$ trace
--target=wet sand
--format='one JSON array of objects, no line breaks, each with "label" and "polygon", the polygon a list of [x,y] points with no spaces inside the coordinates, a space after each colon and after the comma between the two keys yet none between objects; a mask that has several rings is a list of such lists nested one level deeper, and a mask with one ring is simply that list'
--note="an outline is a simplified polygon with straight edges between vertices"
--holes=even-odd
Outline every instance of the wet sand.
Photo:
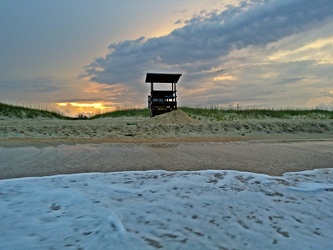
[{"label": "wet sand", "polygon": [[218,170],[234,170],[266,174],[274,176],[281,175],[286,172],[294,172],[319,168],[333,168],[333,139],[321,139],[319,140],[260,140],[217,142],[176,142],[158,141],[146,143],[103,143],[67,144],[48,146],[39,144],[39,147],[34,146],[12,147],[8,146],[0,148],[0,179],[63,174],[98,172],[138,171],[151,170],[188,171],[213,169]]}]

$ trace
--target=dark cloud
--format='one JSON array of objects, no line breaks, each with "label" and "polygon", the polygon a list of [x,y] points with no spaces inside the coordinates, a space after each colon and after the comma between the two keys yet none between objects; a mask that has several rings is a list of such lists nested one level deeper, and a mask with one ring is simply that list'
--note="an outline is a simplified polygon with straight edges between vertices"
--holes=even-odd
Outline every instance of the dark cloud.
[{"label": "dark cloud", "polygon": [[138,78],[142,76],[143,72],[155,70],[174,71],[186,71],[189,75],[201,70],[212,67],[221,56],[228,55],[232,50],[252,46],[261,46],[302,31],[333,15],[333,1],[329,0],[314,1],[310,0],[295,1],[279,0],[272,0],[250,5],[245,3],[239,7],[231,7],[220,13],[214,12],[195,17],[187,21],[187,25],[172,32],[168,35],[162,37],[146,39],[142,37],[135,40],[128,40],[109,45],[110,53],[96,60],[86,68],[86,73],[94,82],[110,84],[131,84],[143,80]]},{"label": "dark cloud", "polygon": [[182,20],[180,19],[179,19],[173,23],[176,25],[179,24],[182,24]]},{"label": "dark cloud", "polygon": [[[109,45],[110,53],[97,59],[85,68],[85,76],[89,77],[91,81],[111,85],[120,85],[127,86],[133,93],[142,94],[146,91],[143,87],[145,72],[167,72],[184,73],[180,83],[188,89],[199,87],[201,82],[207,82],[215,76],[223,73],[224,69],[216,70],[211,70],[221,64],[221,58],[229,55],[232,51],[250,47],[265,46],[272,42],[278,41],[284,38],[316,27],[329,18],[333,16],[333,1],[329,0],[314,1],[310,0],[255,0],[251,1],[243,1],[240,6],[230,6],[224,11],[219,13],[215,11],[209,13],[203,12],[189,20],[185,21],[185,26],[173,31],[168,35],[156,38],[147,38],[141,37],[135,40],[128,40]],[[293,83],[300,81],[302,77],[293,75],[275,82],[280,84]],[[208,102],[222,102],[224,97],[216,94]],[[207,91],[202,93],[201,97],[210,95]],[[247,94],[248,100],[251,95]]]}]

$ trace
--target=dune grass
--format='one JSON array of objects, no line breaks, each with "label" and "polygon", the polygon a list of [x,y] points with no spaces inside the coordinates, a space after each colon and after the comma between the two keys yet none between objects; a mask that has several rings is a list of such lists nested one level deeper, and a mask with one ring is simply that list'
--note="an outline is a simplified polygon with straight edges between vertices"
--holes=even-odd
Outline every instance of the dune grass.
[{"label": "dune grass", "polygon": [[25,107],[12,105],[3,103],[0,103],[0,116],[15,118],[22,118],[20,119],[27,118],[50,118],[65,119],[69,119],[71,118],[62,115],[58,112],[49,111],[45,110],[41,110],[32,108]]},{"label": "dune grass", "polygon": [[244,109],[240,110],[234,109],[224,109],[210,108],[208,109],[204,108],[200,108],[182,107],[181,109],[190,116],[195,119],[207,119],[219,121],[228,120],[233,120],[256,119],[265,119],[269,118],[274,119],[333,119],[333,111],[324,110],[316,109],[281,109],[277,110],[271,109]]},{"label": "dune grass", "polygon": [[[222,121],[256,119],[317,119],[322,120],[329,119],[333,119],[333,111],[318,109],[277,109],[279,110],[271,109],[238,109],[208,108],[178,107],[192,118],[199,120]],[[127,117],[140,117],[149,118],[150,111],[146,108],[140,109],[123,109],[96,115],[89,117],[80,117],[80,114],[75,118],[64,116],[58,112],[37,109],[7,104],[0,102],[0,116],[16,118],[41,118],[72,119],[89,119]]]},{"label": "dune grass", "polygon": [[[318,109],[281,109],[277,110],[271,109],[244,109],[240,110],[234,109],[205,108],[204,108],[180,107],[179,108],[191,117],[198,120],[225,121],[229,120],[264,119],[322,119],[320,120],[329,119],[333,119],[333,111],[324,110]],[[119,110],[97,115],[90,118],[91,119],[101,118],[106,117],[142,117],[149,117],[149,109],[126,109],[122,110]]]}]

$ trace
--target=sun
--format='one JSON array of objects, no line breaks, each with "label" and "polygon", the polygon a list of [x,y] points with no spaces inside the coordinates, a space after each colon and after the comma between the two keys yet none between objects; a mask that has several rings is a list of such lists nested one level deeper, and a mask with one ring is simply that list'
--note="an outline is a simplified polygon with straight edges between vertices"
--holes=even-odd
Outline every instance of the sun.
[{"label": "sun", "polygon": [[90,108],[103,109],[107,108],[103,105],[104,104],[100,102],[98,103],[81,103],[71,102],[69,103],[57,103],[58,106],[65,106],[70,105],[74,107],[81,108]]},{"label": "sun", "polygon": [[90,116],[101,113],[114,111],[115,109],[112,104],[101,102],[88,103],[68,102],[62,102],[60,103],[56,103],[57,106],[59,110],[69,116],[74,117],[78,115],[83,113],[84,114]]}]

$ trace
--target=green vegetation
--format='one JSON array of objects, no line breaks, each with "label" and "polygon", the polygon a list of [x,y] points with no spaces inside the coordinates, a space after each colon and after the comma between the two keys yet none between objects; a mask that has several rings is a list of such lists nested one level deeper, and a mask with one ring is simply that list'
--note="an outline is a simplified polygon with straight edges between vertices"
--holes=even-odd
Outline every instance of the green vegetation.
[{"label": "green vegetation", "polygon": [[[243,110],[231,109],[207,108],[202,108],[180,107],[180,109],[186,113],[190,116],[195,119],[202,120],[213,120],[217,121],[230,120],[258,119],[267,119],[267,118],[284,119],[333,119],[333,111],[314,109],[309,110],[305,109],[282,109],[278,110],[270,109],[241,109]],[[91,119],[110,117],[116,118],[117,117],[149,117],[149,109],[124,109],[96,115],[90,118]]]},{"label": "green vegetation", "polygon": [[71,119],[69,118],[64,116],[59,113],[45,110],[39,110],[37,109],[24,107],[11,105],[9,104],[0,103],[0,116],[5,116],[15,118],[36,118],[38,117],[47,118],[67,119]]},{"label": "green vegetation", "polygon": [[265,119],[269,118],[278,119],[333,119],[333,111],[314,109],[309,110],[305,109],[282,109],[278,110],[270,109],[239,109],[241,110],[233,109],[224,109],[212,108],[208,109],[204,108],[198,108],[182,107],[181,109],[190,116],[195,119],[204,119],[220,121],[227,120]]},{"label": "green vegetation", "polygon": [[[241,120],[254,119],[318,119],[322,120],[327,119],[333,119],[333,111],[317,109],[281,109],[277,110],[271,109],[226,109],[213,107],[209,108],[180,107],[180,109],[186,113],[191,117],[198,120],[219,121]],[[0,102],[0,116],[3,116],[15,118],[34,118],[41,117],[46,118],[69,119],[89,119],[126,117],[142,117],[149,118],[150,114],[149,109],[146,108],[142,109],[126,109],[109,112],[88,117],[83,114],[78,114],[76,118],[72,118],[61,115],[59,112],[55,112],[25,107],[6,104]]]}]

